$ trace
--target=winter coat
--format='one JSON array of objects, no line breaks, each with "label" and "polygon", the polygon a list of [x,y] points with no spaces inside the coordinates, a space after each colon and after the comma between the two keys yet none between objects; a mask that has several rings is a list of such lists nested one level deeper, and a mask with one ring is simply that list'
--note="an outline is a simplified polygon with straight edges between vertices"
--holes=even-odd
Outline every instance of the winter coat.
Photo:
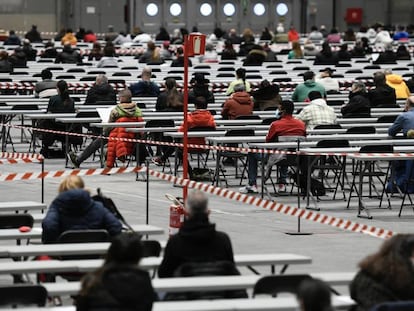
[{"label": "winter coat", "polygon": [[[188,115],[187,121],[188,129],[191,129],[197,127],[208,127],[215,128],[216,126],[214,116],[207,110],[200,109],[194,111]],[[205,139],[202,137],[193,137],[195,138],[190,138],[188,139],[188,143],[193,144],[205,145]],[[179,129],[180,133],[184,131],[184,125],[182,124]]]},{"label": "winter coat", "polygon": [[374,89],[371,89],[368,93],[368,99],[369,97],[371,107],[384,108],[399,108],[399,107],[396,103],[396,96],[395,89],[385,84],[385,85],[378,86]]},{"label": "winter coat", "polygon": [[102,311],[107,310],[116,311],[114,310],[134,311],[138,310],[143,311],[151,311],[153,303],[158,298],[152,286],[150,277],[147,271],[143,271],[136,266],[128,265],[121,265],[107,264],[97,272],[87,275],[82,281],[82,288],[80,293],[76,298],[76,311],[87,311],[91,310]]},{"label": "winter coat", "polygon": [[3,73],[9,73],[13,72],[13,67],[11,63],[6,59],[2,59],[4,60],[0,60],[0,72]]},{"label": "winter coat", "polygon": [[369,117],[370,115],[370,102],[368,98],[367,93],[363,92],[357,92],[353,93],[351,92],[349,96],[349,101],[346,105],[341,108],[341,112],[344,118],[345,117]]},{"label": "winter coat", "polygon": [[185,263],[194,262],[228,261],[234,263],[233,252],[230,239],[227,234],[216,230],[215,225],[210,223],[207,215],[198,215],[190,219],[186,219],[183,224],[178,233],[170,237],[166,246],[162,262],[158,269],[158,274],[160,278],[173,277],[174,273],[178,267]]},{"label": "winter coat", "polygon": [[58,54],[55,60],[55,63],[72,63],[70,64],[82,63],[82,58],[78,52],[70,47],[64,47],[62,51],[63,52],[58,53]]},{"label": "winter coat", "polygon": [[151,97],[155,97],[159,95],[161,93],[157,84],[151,81],[140,81],[138,82],[130,85],[130,90],[133,96]]},{"label": "winter coat", "polygon": [[98,85],[96,83],[88,92],[86,97],[85,104],[94,104],[99,101],[109,101],[113,103],[114,105],[116,102],[116,94],[113,88],[110,84],[106,83]]},{"label": "winter coat", "polygon": [[4,41],[3,45],[14,45],[19,46],[21,45],[21,41],[19,37],[16,35],[11,35]]},{"label": "winter coat", "polygon": [[[179,56],[171,62],[171,67],[184,67],[184,56]],[[188,59],[188,66],[190,67],[192,66],[192,62],[191,59]]]},{"label": "winter coat", "polygon": [[292,96],[292,101],[297,102],[304,102],[308,97],[309,92],[314,91],[319,91],[323,97],[326,97],[326,92],[324,86],[312,80],[308,80],[303,83],[298,85],[297,85]]},{"label": "winter coat", "polygon": [[122,225],[116,217],[99,202],[94,201],[90,196],[89,192],[82,189],[73,189],[61,193],[54,199],[49,208],[45,218],[42,222],[42,243],[52,243],[57,241],[61,233],[68,230],[101,229],[106,229],[111,236],[119,234],[122,229]]},{"label": "winter coat", "polygon": [[65,45],[65,43],[70,43],[70,45],[75,46],[77,44],[77,40],[76,36],[72,33],[67,33],[62,37],[61,42],[62,43],[60,44]]},{"label": "winter coat", "polygon": [[74,113],[75,111],[74,103],[73,99],[69,98],[70,103],[65,105],[60,95],[56,95],[51,97],[50,97],[47,109],[47,112],[54,113]]},{"label": "winter coat", "polygon": [[314,65],[336,65],[338,62],[338,58],[336,54],[334,53],[328,54],[324,54],[320,52],[319,52],[315,57]]},{"label": "winter coat", "polygon": [[[136,135],[132,132],[127,132],[124,127],[116,127],[111,130],[109,137],[107,153],[106,167],[113,167],[116,159],[128,155],[132,154],[134,149],[134,144],[135,143],[121,140],[114,140],[110,138],[119,138],[134,139]],[[122,103],[117,105],[117,107],[112,110],[109,118],[110,122],[114,122],[116,119],[116,122],[142,122],[143,120],[141,110],[137,107],[135,103]]]},{"label": "winter coat", "polygon": [[51,48],[46,48],[40,56],[40,58],[56,58],[58,54],[57,50],[53,47],[49,47]]},{"label": "winter coat", "polygon": [[374,62],[373,60],[373,64],[396,64],[396,55],[393,51],[389,50],[387,51],[381,52],[378,57]]},{"label": "winter coat", "polygon": [[386,76],[386,84],[395,89],[396,97],[398,99],[405,99],[411,95],[410,91],[406,84],[401,75],[391,74],[387,75]]},{"label": "winter coat", "polygon": [[350,284],[350,296],[358,303],[357,311],[368,311],[374,306],[380,303],[387,302],[405,300],[414,300],[414,292],[412,288],[408,289],[408,288],[403,292],[397,292],[388,284],[384,280],[376,279],[361,269]]},{"label": "winter coat", "polygon": [[196,96],[197,97],[203,97],[206,99],[207,103],[214,103],[215,101],[214,94],[208,89],[208,85],[204,85],[194,84],[194,85],[191,91],[189,92],[188,103],[195,103]]},{"label": "winter coat", "polygon": [[254,104],[251,98],[249,93],[243,91],[239,92],[233,93],[231,97],[225,101],[224,105],[222,109],[221,114],[223,118],[232,120],[239,116],[248,115],[252,114]]},{"label": "winter coat", "polygon": [[269,108],[274,108],[276,111],[276,109],[281,102],[282,100],[281,96],[279,94],[279,86],[277,85],[271,85],[264,87],[260,88],[252,93],[252,94],[254,101],[254,110],[259,110],[263,111]]}]

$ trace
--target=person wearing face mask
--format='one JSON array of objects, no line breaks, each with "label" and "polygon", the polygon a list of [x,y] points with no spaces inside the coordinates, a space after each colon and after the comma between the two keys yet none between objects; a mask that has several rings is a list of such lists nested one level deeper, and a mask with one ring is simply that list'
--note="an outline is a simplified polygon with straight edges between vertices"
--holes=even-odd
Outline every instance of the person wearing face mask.
[{"label": "person wearing face mask", "polygon": [[378,252],[368,256],[359,263],[360,270],[356,275],[350,285],[350,292],[351,298],[355,300],[358,305],[356,309],[358,311],[370,310],[375,305],[385,302],[414,300],[414,235],[410,234],[398,234],[385,241]]},{"label": "person wearing face mask", "polygon": [[[280,112],[281,118],[275,121],[271,124],[266,138],[266,142],[272,142],[277,141],[279,136],[306,136],[305,123],[300,120],[296,119],[292,116],[294,109],[294,102],[287,100],[281,102],[279,110]],[[239,189],[239,192],[244,193],[258,193],[256,180],[257,176],[258,161],[263,159],[262,154],[256,153],[248,153],[248,185],[244,186]],[[280,175],[278,181],[278,191],[282,192],[286,191],[286,187],[288,172],[288,166],[280,166]]]}]

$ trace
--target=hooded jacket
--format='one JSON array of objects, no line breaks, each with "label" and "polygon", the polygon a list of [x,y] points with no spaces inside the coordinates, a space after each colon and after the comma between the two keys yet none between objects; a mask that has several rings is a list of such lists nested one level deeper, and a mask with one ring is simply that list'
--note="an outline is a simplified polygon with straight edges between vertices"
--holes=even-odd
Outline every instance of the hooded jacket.
[{"label": "hooded jacket", "polygon": [[111,236],[121,233],[122,225],[116,217],[99,202],[94,201],[90,196],[89,192],[82,189],[73,189],[61,193],[54,199],[49,208],[46,216],[42,222],[42,243],[52,243],[57,241],[61,233],[68,230],[99,229],[106,229]]},{"label": "hooded jacket", "polygon": [[233,93],[231,97],[225,101],[221,114],[224,118],[232,120],[239,116],[246,115],[251,115],[252,113],[254,104],[251,98],[249,93],[243,91],[239,92]]},{"label": "hooded jacket", "polygon": [[405,99],[410,96],[410,91],[406,84],[401,75],[391,74],[387,75],[386,76],[386,84],[395,89],[396,98],[399,99]]},{"label": "hooded jacket", "polygon": [[198,215],[184,221],[183,225],[177,234],[171,236],[167,243],[162,262],[158,270],[158,274],[161,278],[174,276],[174,271],[184,263],[195,262],[228,261],[234,263],[233,251],[230,239],[226,233],[216,231],[215,224],[211,224],[208,219],[208,215]]},{"label": "hooded jacket", "polygon": [[306,80],[304,83],[297,85],[292,96],[292,101],[297,102],[304,102],[308,97],[309,92],[314,91],[319,91],[323,97],[326,97],[326,92],[324,86],[319,83],[318,83],[313,80]]},{"label": "hooded jacket", "polygon": [[130,310],[151,311],[153,303],[158,298],[152,286],[150,277],[147,271],[140,270],[136,265],[121,265],[107,264],[96,272],[85,277],[82,282],[82,289],[76,300],[76,308],[78,311],[95,310]]},{"label": "hooded jacket", "polygon": [[[142,114],[141,110],[137,107],[135,103],[120,103],[110,112],[109,122],[143,122]],[[134,147],[134,143],[129,141],[109,139],[108,143],[107,156],[106,167],[113,167],[116,159],[132,154]],[[119,126],[112,129],[109,136],[111,138],[116,138],[135,139],[136,134],[132,132],[127,132],[124,127]]]},{"label": "hooded jacket", "polygon": [[[202,109],[198,109],[189,114],[187,122],[188,122],[188,129],[190,129],[198,127],[208,127],[215,128],[216,126],[214,116],[207,110]],[[203,137],[193,137],[195,138],[190,138],[188,139],[188,143],[193,144],[205,145],[205,138]],[[184,125],[182,124],[179,129],[180,133],[184,131]]]},{"label": "hooded jacket", "polygon": [[82,58],[78,52],[71,47],[69,46],[65,46],[62,51],[63,52],[58,53],[58,54],[55,60],[55,63],[72,63],[70,64],[82,63]]},{"label": "hooded jacket", "polygon": [[378,86],[374,89],[371,89],[368,93],[368,97],[370,101],[370,106],[372,107],[383,108],[397,108],[400,106],[396,105],[396,94],[395,89],[391,87],[386,84]]},{"label": "hooded jacket", "polygon": [[369,117],[370,115],[370,102],[367,96],[367,93],[358,91],[360,92],[349,93],[349,101],[346,105],[341,108],[341,112],[344,118],[345,117]]},{"label": "hooded jacket", "polygon": [[85,104],[94,104],[99,101],[105,101],[112,102],[112,104],[116,104],[116,94],[113,88],[110,84],[106,83],[102,84],[95,84],[88,92],[86,97]]}]

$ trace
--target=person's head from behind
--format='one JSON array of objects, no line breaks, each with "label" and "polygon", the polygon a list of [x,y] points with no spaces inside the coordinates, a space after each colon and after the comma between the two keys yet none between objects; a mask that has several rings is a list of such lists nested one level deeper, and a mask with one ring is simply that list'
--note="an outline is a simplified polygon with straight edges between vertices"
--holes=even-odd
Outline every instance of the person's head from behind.
[{"label": "person's head from behind", "polygon": [[328,285],[322,281],[318,279],[306,279],[300,283],[297,293],[297,298],[299,302],[301,311],[329,311],[333,310],[331,304],[331,293],[330,289]]},{"label": "person's head from behind", "polygon": [[237,83],[234,87],[234,92],[245,92],[246,90],[246,88],[244,84],[240,83],[238,85]]},{"label": "person's head from behind", "polygon": [[0,51],[0,60],[7,60],[8,58],[8,53],[5,51]]},{"label": "person's head from behind", "polygon": [[312,91],[308,93],[308,97],[310,101],[317,100],[315,99],[320,99],[322,98],[322,94],[318,91]]},{"label": "person's head from behind", "polygon": [[340,51],[344,52],[348,51],[348,44],[347,43],[343,43],[340,47]]},{"label": "person's head from behind", "polygon": [[243,68],[238,68],[236,71],[236,76],[239,80],[240,79],[244,80],[246,76],[246,70]]},{"label": "person's head from behind", "polygon": [[322,45],[322,48],[321,53],[324,55],[328,56],[332,55],[332,50],[329,43],[330,42],[324,41]]},{"label": "person's head from behind", "polygon": [[176,80],[173,78],[167,78],[165,82],[165,85],[167,90],[171,90],[175,88],[176,88]]},{"label": "person's head from behind", "polygon": [[207,109],[208,104],[206,98],[202,96],[197,96],[195,99],[194,104],[196,109]]},{"label": "person's head from behind", "polygon": [[130,90],[128,89],[124,89],[119,92],[119,95],[120,103],[131,103],[132,99],[132,95]]},{"label": "person's head from behind", "polygon": [[206,195],[202,192],[198,190],[195,190],[190,193],[187,199],[186,210],[187,210],[188,218],[193,218],[197,217],[208,216],[209,211],[208,206],[208,199]]},{"label": "person's head from behind", "polygon": [[304,81],[313,80],[315,76],[314,72],[312,71],[306,71],[303,75],[303,79]]},{"label": "person's head from behind", "polygon": [[110,246],[106,255],[105,264],[118,264],[137,265],[143,256],[143,247],[141,241],[141,237],[139,234],[132,232],[125,232],[127,233],[122,233],[113,238]]},{"label": "person's head from behind", "polygon": [[384,72],[380,71],[374,73],[373,79],[375,86],[384,86],[386,83],[386,78]]},{"label": "person's head from behind", "polygon": [[114,57],[115,55],[115,49],[113,45],[111,45],[107,44],[104,48],[103,51],[104,56],[107,57]]},{"label": "person's head from behind", "polygon": [[96,80],[96,84],[99,85],[107,84],[108,82],[108,81],[107,77],[103,74],[99,74],[98,76],[97,74]]},{"label": "person's head from behind", "polygon": [[283,100],[280,105],[279,110],[283,115],[292,115],[294,110],[294,103],[292,101],[288,100]]},{"label": "person's head from behind", "polygon": [[68,93],[68,85],[66,81],[62,80],[61,80],[57,82],[57,88],[60,95],[62,95]]},{"label": "person's head from behind", "polygon": [[141,80],[148,81],[151,79],[152,75],[152,71],[151,67],[147,66],[145,66],[142,71],[141,77],[143,79]]},{"label": "person's head from behind", "polygon": [[47,80],[52,79],[53,74],[52,73],[49,69],[43,69],[41,72],[41,76],[42,80]]},{"label": "person's head from behind", "polygon": [[184,51],[182,47],[178,47],[176,50],[176,54],[177,58],[178,56],[182,56],[184,53]]},{"label": "person's head from behind", "polygon": [[366,87],[364,83],[360,81],[359,81],[352,83],[351,92],[354,93],[360,92],[362,93],[366,93]]},{"label": "person's head from behind", "polygon": [[311,29],[311,31],[318,31],[318,28],[316,26],[312,26]]},{"label": "person's head from behind", "polygon": [[59,186],[58,191],[60,193],[70,190],[77,189],[84,189],[85,185],[83,180],[81,177],[73,175],[69,175],[71,176],[68,176],[61,182]]}]

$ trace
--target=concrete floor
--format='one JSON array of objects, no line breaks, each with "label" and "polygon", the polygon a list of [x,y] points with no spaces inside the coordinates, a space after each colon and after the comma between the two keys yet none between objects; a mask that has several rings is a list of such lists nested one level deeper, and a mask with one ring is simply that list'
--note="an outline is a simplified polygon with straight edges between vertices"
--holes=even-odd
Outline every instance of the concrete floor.
[{"label": "concrete floor", "polygon": [[[307,221],[301,221],[301,231],[311,235],[288,235],[287,233],[297,232],[298,218],[288,216],[210,195],[211,221],[216,223],[218,229],[226,232],[230,235],[235,253],[273,253],[277,252],[301,254],[311,256],[314,262],[310,265],[289,266],[288,273],[315,272],[356,271],[358,262],[367,255],[377,250],[382,243],[381,239],[359,233],[347,232],[336,228]],[[112,198],[129,223],[145,223],[146,207],[146,182],[135,180],[135,174],[124,174],[107,176],[90,176],[84,178],[87,188],[94,192],[99,186],[104,194]],[[412,226],[414,215],[412,208],[405,208],[402,218],[398,218],[398,212],[401,200],[397,198],[392,199],[392,210],[378,208],[379,200],[368,200],[367,204],[371,208],[372,220],[357,218],[356,198],[350,208],[346,209],[346,203],[342,200],[329,200],[330,194],[319,203],[322,213],[337,217],[403,233],[413,233]],[[163,236],[156,236],[159,240],[168,238],[169,209],[170,202],[164,196],[166,192],[179,196],[182,192],[181,188],[174,187],[169,183],[150,177],[149,210],[149,223],[164,228],[167,233]],[[1,201],[31,200],[40,201],[41,195],[41,180],[1,182],[0,191]],[[39,172],[41,168],[39,163],[0,165],[0,175],[10,172]],[[60,178],[45,179],[45,201],[48,205],[56,195]],[[64,166],[64,159],[45,159],[45,170],[61,170]],[[297,206],[297,198],[293,196],[274,197],[275,200]],[[89,161],[82,168],[97,167],[97,163]],[[18,149],[27,150],[27,146],[18,146]],[[269,269],[259,268],[265,274]],[[151,168],[159,169],[152,164]],[[345,288],[340,292],[347,293]],[[238,186],[231,189],[237,190]],[[305,201],[301,201],[302,207]]]}]

